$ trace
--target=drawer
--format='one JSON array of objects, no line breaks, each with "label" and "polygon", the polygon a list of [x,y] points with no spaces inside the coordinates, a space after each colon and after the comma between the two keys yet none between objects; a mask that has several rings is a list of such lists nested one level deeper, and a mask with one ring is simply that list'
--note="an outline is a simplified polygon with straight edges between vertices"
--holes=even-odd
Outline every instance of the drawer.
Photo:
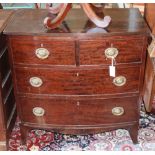
[{"label": "drawer", "polygon": [[118,50],[118,54],[115,59],[116,61],[116,63],[126,63],[142,61],[143,43],[143,38],[141,37],[124,37],[115,37],[115,36],[111,38],[105,38],[98,40],[81,40],[79,44],[80,44],[80,64],[83,65],[96,65],[107,64],[111,64],[111,59],[107,58],[105,55],[105,50],[112,47],[117,49]]},{"label": "drawer", "polygon": [[91,97],[88,99],[81,98],[83,99],[70,98],[62,99],[58,98],[54,98],[36,97],[32,98],[26,97],[19,97],[19,95],[17,100],[20,107],[21,115],[21,119],[25,122],[36,123],[40,124],[67,125],[94,125],[109,124],[127,122],[137,121],[138,117],[139,110],[138,97],[134,96],[130,97],[119,98],[107,99],[98,98],[100,99],[91,99]]},{"label": "drawer", "polygon": [[28,64],[36,64],[43,65],[41,64],[57,65],[75,65],[75,45],[74,41],[66,39],[62,40],[63,39],[57,40],[51,37],[41,37],[37,36],[33,37],[29,37],[23,36],[25,37],[19,37],[19,39],[11,39],[11,45],[13,56],[13,60],[15,64],[21,63]]},{"label": "drawer", "polygon": [[[140,66],[130,66],[123,68],[117,68],[117,71],[116,76],[118,81],[120,76],[122,82],[125,82],[125,84],[120,86],[118,86],[113,83],[114,79],[109,76],[109,70],[106,68],[94,68],[84,69],[84,70],[79,67],[77,70],[77,68],[71,69],[57,69],[41,68],[17,67],[15,68],[16,76],[17,92],[20,93],[24,93],[47,94],[51,94],[74,95],[81,95],[104,94],[113,94],[117,93],[138,92],[139,90]],[[123,79],[122,81],[122,75],[125,80]]]}]

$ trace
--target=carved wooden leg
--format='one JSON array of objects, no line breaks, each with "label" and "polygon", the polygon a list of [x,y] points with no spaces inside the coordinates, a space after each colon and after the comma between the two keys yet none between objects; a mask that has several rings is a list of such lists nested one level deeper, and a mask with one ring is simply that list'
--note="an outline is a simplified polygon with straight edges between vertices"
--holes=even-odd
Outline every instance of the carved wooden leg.
[{"label": "carved wooden leg", "polygon": [[139,124],[137,123],[133,125],[129,130],[130,135],[132,140],[134,144],[137,144],[138,142],[138,134]]},{"label": "carved wooden leg", "polygon": [[[62,22],[71,8],[72,6],[72,4],[70,3],[64,3],[59,6],[61,7],[56,8],[59,10],[52,9],[52,8],[51,6],[50,11],[48,17],[47,16],[44,20],[44,24],[46,28],[51,29],[57,28]],[[57,15],[55,16],[53,16],[52,12],[57,12]]]},{"label": "carved wooden leg", "polygon": [[[82,3],[80,4],[84,11],[88,17],[96,26],[101,28],[105,28],[109,25],[111,21],[111,17],[109,16],[105,16],[101,18],[101,17],[96,14],[95,10],[97,10],[97,7],[96,7],[93,5],[89,3]],[[98,9],[98,11],[99,10],[101,9]]]},{"label": "carved wooden leg", "polygon": [[28,127],[23,125],[24,124],[20,124],[21,140],[22,145],[26,145],[27,133],[28,135],[29,128]]}]

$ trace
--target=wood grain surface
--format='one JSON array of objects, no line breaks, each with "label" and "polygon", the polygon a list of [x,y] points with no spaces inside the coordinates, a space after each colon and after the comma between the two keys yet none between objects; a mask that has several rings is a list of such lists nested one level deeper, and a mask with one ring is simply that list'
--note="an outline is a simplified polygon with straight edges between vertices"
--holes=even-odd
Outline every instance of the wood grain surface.
[{"label": "wood grain surface", "polygon": [[[109,131],[113,129],[123,128],[128,129],[134,142],[137,142],[139,115],[139,108],[142,101],[142,95],[145,67],[147,43],[150,32],[138,9],[105,9],[105,15],[110,15],[112,19],[109,27],[105,30],[96,27],[84,14],[81,10],[77,9],[70,11],[62,24],[59,28],[50,31],[45,28],[42,23],[44,18],[47,14],[47,10],[38,9],[40,10],[21,10],[17,11],[5,30],[9,46],[9,54],[11,66],[13,73],[13,79],[16,101],[21,121],[21,134],[22,142],[25,143],[28,131],[34,128],[53,129],[65,133],[79,134],[88,133],[95,133],[103,131]],[[118,49],[119,53],[116,59],[116,76],[122,76],[126,77],[126,84],[122,86],[115,86],[113,83],[113,78],[109,76],[109,66],[112,62],[105,57],[105,48],[114,47]],[[49,58],[40,61],[35,55],[35,49],[41,46],[42,43],[50,52]],[[118,105],[125,109],[125,114],[119,117],[112,115],[111,110]],[[29,81],[31,77],[39,77],[43,83],[40,87],[32,87]],[[35,116],[32,112],[33,108],[39,106],[45,109],[45,114],[43,117]]]}]

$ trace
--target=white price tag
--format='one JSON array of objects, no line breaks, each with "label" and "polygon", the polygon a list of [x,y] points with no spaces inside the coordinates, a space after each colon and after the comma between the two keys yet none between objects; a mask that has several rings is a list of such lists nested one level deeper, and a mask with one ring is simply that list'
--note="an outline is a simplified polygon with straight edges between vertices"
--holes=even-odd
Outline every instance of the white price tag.
[{"label": "white price tag", "polygon": [[115,77],[115,66],[109,66],[109,75],[113,77]]}]

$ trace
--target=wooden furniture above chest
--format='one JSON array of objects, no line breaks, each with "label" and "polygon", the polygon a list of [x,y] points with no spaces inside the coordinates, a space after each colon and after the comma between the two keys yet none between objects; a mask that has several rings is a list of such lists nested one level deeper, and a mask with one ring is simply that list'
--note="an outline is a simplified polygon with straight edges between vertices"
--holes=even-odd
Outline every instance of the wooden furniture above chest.
[{"label": "wooden furniture above chest", "polygon": [[[23,142],[25,142],[27,131],[32,128],[40,128],[51,129],[65,133],[82,134],[93,133],[121,128],[129,129],[131,135],[134,142],[137,142],[137,138],[139,117],[139,108],[141,100],[146,55],[147,39],[149,32],[146,24],[137,9],[104,9],[105,15],[110,15],[112,21],[110,25],[106,30],[96,27],[81,10],[76,9],[70,11],[65,20],[59,28],[52,30],[47,30],[42,23],[47,14],[47,10],[19,10],[17,11],[5,30],[5,33],[8,37],[8,41],[10,48],[9,53],[12,66],[16,101],[21,122],[21,129]],[[111,57],[116,55],[114,62],[116,69],[116,77],[109,76],[109,67],[111,64]]]},{"label": "wooden furniture above chest", "polygon": [[155,34],[155,4],[153,3],[146,3],[145,6],[145,14],[144,14],[146,21],[148,24],[149,28],[150,28],[152,33],[153,33],[154,36]]},{"label": "wooden furniture above chest", "polygon": [[16,114],[16,109],[14,96],[13,92],[13,88],[11,71],[9,62],[8,57],[8,51],[6,43],[6,38],[3,34],[3,31],[5,27],[7,22],[11,16],[13,12],[13,11],[0,10],[0,150],[4,150],[8,149],[8,144],[9,136],[11,132],[13,126],[15,122]]},{"label": "wooden furniture above chest", "polygon": [[152,41],[149,46],[150,46],[148,51],[149,51],[147,56],[146,69],[145,73],[144,88],[144,92],[143,99],[145,106],[147,112],[151,112],[155,114],[155,99],[154,101],[155,93],[155,57],[154,59],[155,53],[155,4],[151,3],[147,3],[146,5],[145,3],[145,19],[151,31],[152,35]]}]

